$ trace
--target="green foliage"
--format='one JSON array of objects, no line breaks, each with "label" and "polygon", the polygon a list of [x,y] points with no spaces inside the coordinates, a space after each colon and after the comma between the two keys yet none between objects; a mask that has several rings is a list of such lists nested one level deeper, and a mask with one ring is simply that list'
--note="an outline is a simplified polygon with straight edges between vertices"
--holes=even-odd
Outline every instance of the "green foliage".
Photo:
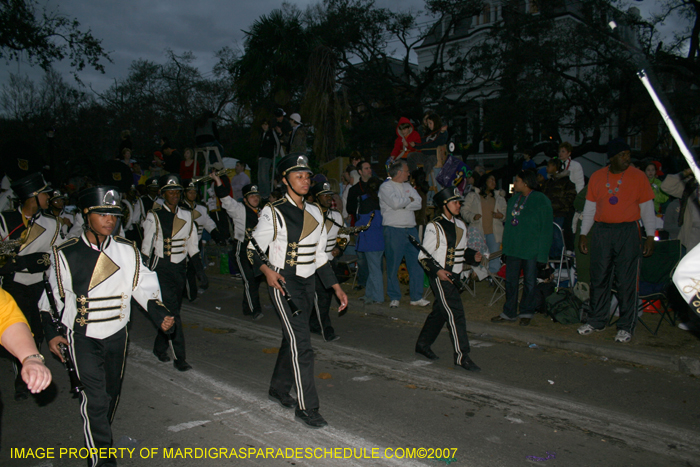
[{"label": "green foliage", "polygon": [[104,73],[104,61],[111,61],[108,54],[103,48],[99,39],[95,38],[90,30],[84,32],[80,30],[80,23],[56,11],[48,11],[45,7],[41,8],[36,0],[0,0],[0,57],[9,60],[17,60],[21,56],[32,64],[38,64],[46,71],[53,62],[68,58],[71,66],[77,72],[88,66]]}]

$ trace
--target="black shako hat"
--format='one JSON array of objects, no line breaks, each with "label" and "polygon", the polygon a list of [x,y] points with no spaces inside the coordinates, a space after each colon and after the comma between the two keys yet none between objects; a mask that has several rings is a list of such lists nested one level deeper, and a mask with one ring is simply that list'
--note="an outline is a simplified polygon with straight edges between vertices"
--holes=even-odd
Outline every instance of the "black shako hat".
[{"label": "black shako hat", "polygon": [[313,185],[310,190],[310,194],[316,197],[323,194],[335,194],[331,189],[329,182],[321,182]]},{"label": "black shako hat", "polygon": [[50,202],[56,199],[68,199],[68,196],[63,192],[59,189],[55,189],[51,191],[49,202],[50,200]]},{"label": "black shako hat", "polygon": [[10,187],[21,200],[24,201],[34,197],[41,193],[50,193],[52,189],[45,180],[43,176],[40,172],[36,172],[19,179],[13,182]]},{"label": "black shako hat", "polygon": [[293,153],[281,159],[277,166],[277,174],[283,177],[292,172],[299,171],[305,171],[312,174],[313,172],[308,165],[308,158],[304,155],[300,153]]},{"label": "black shako hat", "polygon": [[453,200],[462,200],[462,196],[458,188],[454,187],[446,187],[440,191],[433,197],[433,201],[435,205],[440,207]]},{"label": "black shako hat", "polygon": [[258,190],[258,186],[253,184],[248,184],[242,187],[242,195],[244,198],[250,195],[252,195],[259,194]]},{"label": "black shako hat", "polygon": [[118,216],[122,216],[121,201],[121,197],[118,186],[100,186],[81,190],[78,196],[78,205],[81,211],[85,215],[91,213],[108,214]]},{"label": "black shako hat", "polygon": [[133,174],[131,168],[124,163],[118,160],[110,160],[105,163],[102,169],[99,177],[102,184],[112,186],[116,186],[123,193],[128,192],[133,183]]},{"label": "black shako hat", "polygon": [[158,180],[158,184],[161,191],[170,190],[183,190],[183,186],[179,175],[175,174],[167,174],[162,176]]},{"label": "black shako hat", "polygon": [[147,188],[159,188],[158,182],[158,178],[156,177],[151,177],[147,179],[145,184]]}]

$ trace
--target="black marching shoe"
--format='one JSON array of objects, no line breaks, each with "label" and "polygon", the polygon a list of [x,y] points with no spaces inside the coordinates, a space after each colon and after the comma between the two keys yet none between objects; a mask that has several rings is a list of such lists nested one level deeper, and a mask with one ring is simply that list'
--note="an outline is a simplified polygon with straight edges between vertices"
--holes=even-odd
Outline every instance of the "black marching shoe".
[{"label": "black marching shoe", "polygon": [[302,410],[297,408],[295,411],[295,417],[298,421],[302,422],[308,426],[312,428],[322,428],[328,425],[324,418],[319,414],[318,409]]},{"label": "black marching shoe", "polygon": [[297,407],[297,400],[288,393],[281,393],[277,392],[274,388],[270,388],[268,397],[271,401],[279,403],[283,408],[289,408],[289,409]]},{"label": "black marching shoe", "polygon": [[416,345],[415,350],[415,352],[424,356],[430,360],[436,360],[440,358],[436,354],[429,348],[431,347],[426,347],[418,345]]},{"label": "black marching shoe", "polygon": [[159,354],[154,350],[154,354],[158,359],[161,362],[168,362],[171,360],[167,353]]},{"label": "black marching shoe", "polygon": [[462,359],[462,363],[461,364],[455,363],[456,366],[460,366],[466,370],[474,372],[478,372],[482,369],[474,363],[469,357],[468,355],[464,355]]},{"label": "black marching shoe", "polygon": [[328,342],[336,341],[340,339],[340,336],[337,335],[333,333],[334,334],[331,334],[327,335],[325,341]]},{"label": "black marching shoe", "polygon": [[174,367],[179,371],[183,372],[192,369],[192,366],[187,363],[184,359],[176,359],[174,362]]}]

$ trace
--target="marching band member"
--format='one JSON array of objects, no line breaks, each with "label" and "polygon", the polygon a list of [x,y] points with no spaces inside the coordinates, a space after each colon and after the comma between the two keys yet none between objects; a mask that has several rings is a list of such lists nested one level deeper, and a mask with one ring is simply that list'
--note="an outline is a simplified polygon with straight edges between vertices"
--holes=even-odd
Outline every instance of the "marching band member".
[{"label": "marching band member", "polygon": [[[62,359],[59,344],[66,344],[84,389],[80,394],[80,412],[83,419],[85,445],[89,449],[112,448],[111,425],[119,399],[126,353],[128,332],[126,327],[130,317],[130,305],[132,296],[147,312],[150,317],[163,333],[172,327],[174,320],[161,301],[161,293],[156,274],[145,267],[138,249],[132,241],[111,235],[122,212],[118,187],[102,186],[82,190],[78,197],[85,228],[81,236],[72,238],[53,248],[53,267],[49,273],[49,281],[61,320],[66,329],[66,336],[60,335],[52,324],[50,316],[52,304],[45,291],[38,305],[44,314],[44,328],[51,351]],[[102,457],[93,452],[89,462],[89,466],[116,465],[116,459]]]},{"label": "marching band member", "polygon": [[481,253],[467,248],[467,229],[465,223],[457,217],[460,212],[462,197],[458,189],[454,187],[446,187],[434,196],[434,203],[441,214],[426,226],[423,242],[423,247],[438,264],[434,263],[423,250],[419,254],[419,261],[430,277],[430,284],[435,297],[432,311],[427,318],[416,343],[415,351],[433,361],[439,358],[430,347],[439,334],[444,324],[447,324],[454,350],[454,364],[470,371],[481,370],[468,356],[470,349],[463,306],[457,284],[465,263],[478,264],[481,260]]},{"label": "marching band member", "polygon": [[[347,307],[347,296],[340,287],[328,261],[326,252],[327,236],[322,212],[317,205],[306,203],[304,199],[309,192],[311,173],[306,156],[292,154],[281,159],[277,167],[277,171],[287,189],[286,195],[281,199],[264,207],[253,235],[255,242],[250,241],[248,254],[255,270],[264,274],[270,287],[270,294],[281,321],[283,337],[269,390],[270,399],[280,403],[285,408],[296,408],[295,415],[298,420],[313,428],[325,427],[327,423],[318,411],[319,401],[314,381],[314,355],[310,340],[309,321],[315,289],[315,274],[319,275],[321,281],[326,288],[332,287],[340,302],[339,311]],[[284,284],[297,309],[293,311],[284,297],[286,293],[280,283]],[[269,249],[269,262],[266,264],[256,250],[256,246],[264,252]],[[294,399],[289,392],[294,385],[298,400]]]},{"label": "marching band member", "polygon": [[155,340],[153,352],[162,363],[170,360],[167,351],[169,342],[175,358],[174,367],[180,371],[186,371],[192,368],[186,361],[185,340],[180,315],[183,293],[185,286],[187,257],[194,261],[201,261],[197,244],[197,233],[191,212],[178,206],[183,189],[179,176],[175,174],[166,174],[159,178],[160,192],[164,200],[164,205],[154,203],[152,210],[148,212],[144,227],[144,238],[141,251],[147,258],[147,264],[157,273],[164,304],[175,317],[174,332],[171,340],[160,329]]},{"label": "marching band member", "polygon": [[[338,257],[342,256],[345,246],[349,240],[349,234],[338,235],[339,230],[343,223],[342,214],[331,207],[333,193],[328,182],[314,184],[310,191],[321,208],[324,218],[324,225],[327,235],[325,250],[329,263],[334,265]],[[329,312],[334,290],[323,286],[323,282],[317,273],[316,278],[314,310],[316,311],[310,315],[310,331],[321,335],[327,343],[339,339],[332,326]]]},{"label": "marching band member", "polygon": [[[215,241],[222,237],[214,220],[209,216],[207,207],[197,201],[198,193],[196,185],[193,181],[189,181],[186,185],[184,192],[184,198],[180,205],[191,211],[193,220],[196,224],[198,237],[198,247],[201,251],[203,231],[206,229]],[[208,278],[205,272],[202,261],[189,261],[187,269],[186,291],[189,300],[194,301],[197,297],[198,290],[196,280],[200,280],[200,288],[205,291],[208,287]]]},{"label": "marching band member", "polygon": [[212,172],[211,176],[215,183],[215,193],[220,200],[222,206],[233,221],[234,227],[234,245],[235,257],[244,285],[243,315],[251,315],[255,321],[263,317],[259,296],[259,287],[263,280],[263,276],[254,274],[253,266],[248,260],[248,240],[245,233],[251,233],[258,223],[260,198],[257,185],[248,184],[242,188],[243,202],[238,202],[230,196],[230,187],[224,184],[221,178]]},{"label": "marching band member", "polygon": [[[24,240],[16,255],[1,268],[2,286],[15,300],[26,317],[39,350],[44,336],[37,304],[43,290],[43,272],[50,267],[50,249],[57,241],[61,241],[61,223],[47,211],[49,206],[49,200],[52,190],[40,173],[36,172],[21,178],[12,183],[11,187],[21,201],[21,205],[17,210],[0,213],[0,238],[3,242],[21,239],[24,234]],[[12,361],[15,372],[15,400],[23,400],[28,398],[29,392],[25,383],[21,377],[21,363],[14,357]]]}]

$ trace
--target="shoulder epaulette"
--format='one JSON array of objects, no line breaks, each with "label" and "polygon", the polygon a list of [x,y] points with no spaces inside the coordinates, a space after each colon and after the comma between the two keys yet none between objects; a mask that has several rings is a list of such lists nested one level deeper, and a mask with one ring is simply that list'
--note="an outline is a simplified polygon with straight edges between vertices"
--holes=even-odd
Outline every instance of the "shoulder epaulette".
[{"label": "shoulder epaulette", "polygon": [[120,236],[113,236],[113,239],[118,243],[127,244],[135,247],[136,246],[135,242],[128,239],[124,237]]},{"label": "shoulder epaulette", "polygon": [[74,237],[72,238],[67,240],[59,245],[55,246],[56,251],[59,251],[75,244],[80,240],[80,237]]},{"label": "shoulder epaulette", "polygon": [[41,214],[43,216],[52,219],[56,220],[57,218],[54,214],[47,210],[43,210]]},{"label": "shoulder epaulette", "polygon": [[186,203],[182,203],[178,205],[181,208],[188,211],[192,211],[195,209],[191,207]]},{"label": "shoulder epaulette", "polygon": [[151,211],[156,211],[162,209],[162,205],[159,203],[154,202]]},{"label": "shoulder epaulette", "polygon": [[286,197],[282,197],[282,198],[273,202],[267,204],[273,207],[280,205],[286,202],[287,201]]}]

